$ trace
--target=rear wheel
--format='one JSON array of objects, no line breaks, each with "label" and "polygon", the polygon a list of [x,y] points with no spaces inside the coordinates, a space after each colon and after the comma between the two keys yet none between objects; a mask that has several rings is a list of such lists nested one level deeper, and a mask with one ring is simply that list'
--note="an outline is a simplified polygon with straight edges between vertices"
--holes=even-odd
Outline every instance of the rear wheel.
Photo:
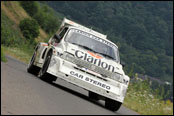
[{"label": "rear wheel", "polygon": [[120,108],[122,103],[108,98],[106,98],[105,103],[105,107],[110,110],[115,111],[119,110],[119,108]]},{"label": "rear wheel", "polygon": [[38,77],[41,79],[50,83],[56,79],[54,76],[48,73],[47,72],[48,67],[50,63],[52,55],[52,54],[51,50],[47,55],[46,59],[39,73]]},{"label": "rear wheel", "polygon": [[36,56],[36,50],[33,54],[33,55],[27,68],[27,72],[29,72],[29,73],[37,75],[39,72],[40,68],[34,65],[34,63]]}]

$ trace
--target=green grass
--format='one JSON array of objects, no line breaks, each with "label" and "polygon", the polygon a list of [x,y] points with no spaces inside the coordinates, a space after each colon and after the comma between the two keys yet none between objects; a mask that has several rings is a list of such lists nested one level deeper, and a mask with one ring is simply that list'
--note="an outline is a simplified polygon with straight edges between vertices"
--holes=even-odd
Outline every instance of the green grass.
[{"label": "green grass", "polygon": [[[12,2],[3,2],[6,7],[8,7],[8,10],[11,10],[9,11],[13,13],[15,17],[20,17],[15,11],[13,7],[12,6],[14,3],[16,7],[18,7],[18,9],[19,9],[18,5],[19,7],[19,2],[15,1]],[[17,8],[16,8],[16,9],[17,9]]]},{"label": "green grass", "polygon": [[[21,60],[23,62],[28,63],[29,60],[32,55],[33,51],[34,51],[34,47],[33,46],[35,45],[32,45],[28,42],[26,40],[23,36],[20,35],[22,35],[20,30],[18,26],[6,15],[2,9],[1,10],[1,49],[3,49],[3,52],[7,55],[9,55],[15,57],[17,59]],[[2,60],[2,56],[1,54],[1,58]]]},{"label": "green grass", "polygon": [[32,52],[26,52],[24,49],[26,48],[22,49],[24,48],[10,47],[9,47],[1,45],[1,50],[3,48],[5,54],[9,55],[27,64],[28,64],[29,61],[32,55]]},{"label": "green grass", "polygon": [[3,44],[7,46],[17,46],[19,44],[24,44],[24,39],[21,35],[20,33],[21,33],[19,28],[15,25],[13,21],[8,18],[3,11],[2,9],[1,12],[1,44]]},{"label": "green grass", "polygon": [[1,47],[1,61],[3,62],[7,62],[7,59],[5,58],[2,46]]},{"label": "green grass", "polygon": [[173,115],[173,103],[169,101],[169,100],[165,102],[165,101],[159,99],[154,95],[149,92],[148,89],[143,89],[145,90],[141,89],[137,90],[135,88],[136,83],[135,85],[131,84],[130,83],[128,91],[126,95],[126,97],[124,101],[124,106],[125,106],[143,115]]}]

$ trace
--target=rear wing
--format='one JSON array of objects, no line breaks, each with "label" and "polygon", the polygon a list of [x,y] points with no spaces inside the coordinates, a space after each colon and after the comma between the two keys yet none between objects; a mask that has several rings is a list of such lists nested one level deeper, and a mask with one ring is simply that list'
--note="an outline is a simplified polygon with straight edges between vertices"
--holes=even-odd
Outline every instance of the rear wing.
[{"label": "rear wing", "polygon": [[65,18],[64,18],[61,25],[59,26],[62,27],[68,25],[69,25],[73,26],[78,27],[85,30],[95,34],[96,35],[102,38],[106,39],[107,37],[107,35],[102,34],[93,30],[81,25],[77,23],[72,21]]}]

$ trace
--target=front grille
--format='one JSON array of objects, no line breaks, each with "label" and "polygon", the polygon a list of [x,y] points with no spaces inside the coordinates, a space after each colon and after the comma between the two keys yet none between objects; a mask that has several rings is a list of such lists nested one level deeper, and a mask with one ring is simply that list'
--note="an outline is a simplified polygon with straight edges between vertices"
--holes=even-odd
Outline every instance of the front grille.
[{"label": "front grille", "polygon": [[96,77],[102,80],[107,81],[106,79],[100,77],[86,71],[76,67],[73,67],[78,70],[79,70],[88,74]]},{"label": "front grille", "polygon": [[66,60],[67,60],[77,65],[77,66],[85,68],[90,69],[90,70],[100,74],[106,77],[111,77],[112,76],[112,72],[106,70],[102,68],[88,62],[83,60],[78,59],[74,57],[70,57],[72,58],[66,58]]}]

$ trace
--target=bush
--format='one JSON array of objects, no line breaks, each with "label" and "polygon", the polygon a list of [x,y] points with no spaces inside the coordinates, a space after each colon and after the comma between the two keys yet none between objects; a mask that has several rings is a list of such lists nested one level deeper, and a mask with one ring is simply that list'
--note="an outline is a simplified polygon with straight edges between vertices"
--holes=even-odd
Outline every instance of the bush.
[{"label": "bush", "polygon": [[59,25],[58,18],[54,15],[53,11],[46,6],[44,6],[40,8],[37,13],[36,12],[34,16],[33,14],[33,17],[36,21],[37,20],[38,23],[41,27],[43,29],[48,33],[53,33],[58,29]]},{"label": "bush", "polygon": [[5,30],[3,25],[1,25],[1,43],[8,46],[10,43],[8,42],[8,38],[9,32],[6,31],[8,30]]},{"label": "bush", "polygon": [[39,25],[36,20],[27,18],[23,19],[25,20],[20,21],[20,22],[19,26],[22,33],[25,38],[31,42],[34,42],[36,40],[34,38],[38,37],[39,33]]},{"label": "bush", "polygon": [[17,37],[16,32],[12,31],[12,29],[11,28],[7,28],[3,26],[5,25],[1,25],[1,44],[8,46],[17,46],[17,44],[18,44],[20,39],[17,39],[21,37]]},{"label": "bush", "polygon": [[38,3],[35,1],[21,1],[20,3],[21,5],[27,13],[31,16],[32,16],[38,11],[39,7]]}]

